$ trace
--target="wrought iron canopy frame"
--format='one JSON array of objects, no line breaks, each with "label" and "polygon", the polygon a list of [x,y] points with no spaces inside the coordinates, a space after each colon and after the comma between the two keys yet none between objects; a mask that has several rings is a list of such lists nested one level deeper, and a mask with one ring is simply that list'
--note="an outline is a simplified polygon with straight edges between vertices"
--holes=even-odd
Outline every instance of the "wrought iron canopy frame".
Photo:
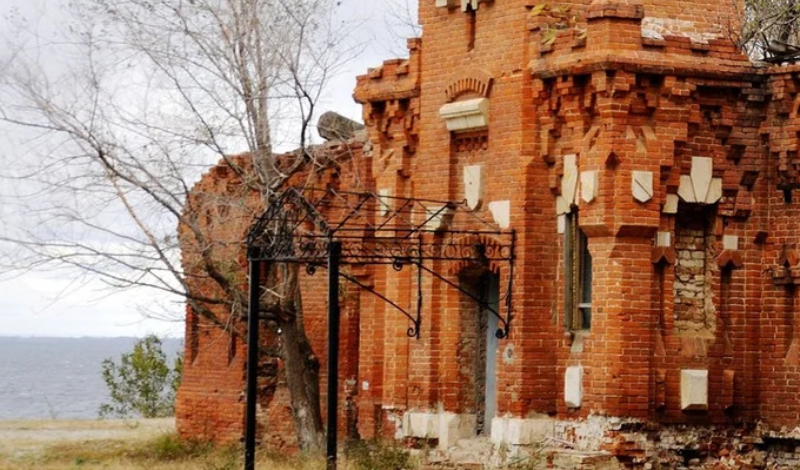
[{"label": "wrought iron canopy frame", "polygon": [[[512,298],[516,236],[514,230],[499,230],[469,210],[465,202],[397,197],[369,192],[352,192],[330,189],[288,188],[275,198],[251,228],[247,240],[248,259],[253,262],[305,263],[307,272],[313,275],[318,267],[327,267],[329,252],[334,241],[341,245],[341,265],[391,265],[399,272],[406,266],[415,266],[417,271],[417,293],[416,312],[410,312],[370,286],[366,286],[355,277],[345,272],[339,272],[339,276],[382,299],[409,319],[412,324],[407,331],[409,337],[419,338],[423,304],[422,273],[428,273],[476,302],[479,306],[497,317],[500,323],[495,335],[499,338],[507,338],[513,317]],[[453,281],[425,264],[431,261],[466,262],[487,266],[508,265],[508,279],[505,292],[500,299],[504,304],[505,314]],[[452,225],[472,227],[476,230],[450,230]]]}]

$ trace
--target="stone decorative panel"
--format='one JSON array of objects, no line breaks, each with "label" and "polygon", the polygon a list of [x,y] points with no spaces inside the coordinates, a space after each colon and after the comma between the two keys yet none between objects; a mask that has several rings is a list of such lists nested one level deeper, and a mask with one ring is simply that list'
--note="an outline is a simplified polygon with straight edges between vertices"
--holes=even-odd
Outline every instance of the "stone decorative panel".
[{"label": "stone decorative panel", "polygon": [[662,212],[665,214],[677,214],[678,208],[680,197],[676,194],[667,194],[664,206]]},{"label": "stone decorative panel", "polygon": [[704,411],[708,409],[708,370],[681,370],[681,409],[684,411]]},{"label": "stone decorative panel", "polygon": [[506,200],[502,201],[489,202],[488,208],[492,215],[495,222],[502,229],[508,229],[510,226],[510,201]]},{"label": "stone decorative panel", "polygon": [[733,250],[735,251],[739,249],[739,237],[734,235],[724,235],[723,238],[723,249],[728,250]]},{"label": "stone decorative panel", "polygon": [[477,98],[468,100],[458,101],[446,104],[441,107],[439,113],[442,118],[446,121],[447,129],[452,132],[460,132],[478,130],[487,128],[489,123],[489,100],[486,98]]},{"label": "stone decorative panel", "polygon": [[446,230],[451,224],[455,213],[453,209],[442,207],[432,207],[428,209],[427,217],[431,220],[428,220],[426,227],[429,230]]},{"label": "stone decorative panel", "polygon": [[484,190],[483,165],[468,165],[463,168],[464,198],[467,202],[468,207],[473,210],[475,210],[479,208],[482,202]]},{"label": "stone decorative panel", "polygon": [[569,202],[565,198],[561,196],[557,196],[556,201],[556,215],[562,215],[571,212],[571,206]]},{"label": "stone decorative panel", "polygon": [[713,160],[708,157],[692,157],[692,167],[690,175],[682,175],[680,179],[680,185],[678,190],[678,194],[685,202],[705,204],[713,204],[719,201],[722,196],[722,178],[712,178],[713,170]]},{"label": "stone decorative panel", "polygon": [[585,203],[590,203],[597,197],[599,188],[599,172],[595,170],[590,171],[585,171],[581,172],[580,177],[581,198]]},{"label": "stone decorative panel", "polygon": [[577,156],[574,154],[564,155],[563,174],[561,181],[561,195],[569,207],[577,202],[578,177]]},{"label": "stone decorative panel", "polygon": [[381,216],[387,216],[392,208],[391,199],[392,193],[391,189],[385,188],[381,188],[378,192],[380,206],[378,208],[378,214]]},{"label": "stone decorative panel", "polygon": [[672,245],[671,240],[671,232],[657,232],[656,239],[656,247],[669,247]]},{"label": "stone decorative panel", "polygon": [[653,182],[653,173],[648,171],[633,171],[632,174],[631,190],[634,197],[637,201],[644,203],[652,199],[654,193]]},{"label": "stone decorative panel", "polygon": [[565,403],[568,408],[580,408],[582,404],[583,390],[582,386],[583,366],[571,366],[566,369],[564,384],[564,397]]}]

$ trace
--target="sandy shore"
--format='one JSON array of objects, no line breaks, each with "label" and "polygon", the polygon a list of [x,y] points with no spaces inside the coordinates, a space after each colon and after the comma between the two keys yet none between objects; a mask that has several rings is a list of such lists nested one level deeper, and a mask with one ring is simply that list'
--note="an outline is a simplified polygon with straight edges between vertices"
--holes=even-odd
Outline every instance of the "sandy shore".
[{"label": "sandy shore", "polygon": [[112,420],[16,421],[0,421],[0,455],[13,456],[35,453],[51,444],[79,443],[114,440],[131,442],[137,440],[143,440],[174,431],[175,426],[173,417],[164,419],[128,420]]}]

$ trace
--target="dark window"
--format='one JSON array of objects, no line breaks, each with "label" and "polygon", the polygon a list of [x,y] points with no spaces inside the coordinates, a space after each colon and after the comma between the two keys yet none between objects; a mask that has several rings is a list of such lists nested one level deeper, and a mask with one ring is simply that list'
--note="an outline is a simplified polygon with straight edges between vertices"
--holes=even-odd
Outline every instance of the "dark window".
[{"label": "dark window", "polygon": [[199,348],[199,317],[195,311],[191,307],[188,315],[189,327],[189,336],[187,340],[189,345],[189,352],[188,363],[193,364],[197,357]]},{"label": "dark window", "polygon": [[579,226],[577,213],[567,214],[567,221],[564,236],[564,261],[565,285],[565,326],[572,330],[585,330],[590,328],[592,312],[592,259],[588,249],[587,238]]}]

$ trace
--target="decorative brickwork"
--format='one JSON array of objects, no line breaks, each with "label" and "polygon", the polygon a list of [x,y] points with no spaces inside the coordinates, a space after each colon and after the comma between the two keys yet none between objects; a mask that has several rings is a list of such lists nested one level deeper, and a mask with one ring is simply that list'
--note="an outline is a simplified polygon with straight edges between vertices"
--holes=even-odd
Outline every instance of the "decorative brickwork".
[{"label": "decorative brickwork", "polygon": [[[499,277],[500,302],[512,293],[514,318],[509,335],[493,351],[468,300],[439,280],[381,266],[359,268],[354,275],[405,308],[416,305],[418,281],[424,297],[420,339],[407,338],[408,320],[379,299],[355,289],[349,291],[343,390],[349,398],[340,420],[361,437],[433,438],[444,448],[480,430],[509,445],[532,444],[541,420],[552,437],[572,442],[576,448],[608,451],[630,466],[658,462],[675,466],[680,454],[728,457],[742,435],[741,452],[755,452],[759,442],[791,442],[798,437],[779,430],[800,426],[800,295],[800,241],[800,65],[757,69],[724,37],[733,9],[722,0],[604,0],[570,3],[579,20],[547,41],[548,19],[530,14],[535,1],[464,2],[420,1],[424,39],[409,40],[410,59],[389,61],[359,77],[354,97],[362,104],[368,141],[336,175],[320,176],[320,183],[365,188],[383,195],[467,202],[476,215],[516,231],[515,267],[483,266]],[[187,348],[199,348],[178,401],[179,427],[183,433],[234,440],[241,429],[242,352],[229,357],[227,335],[195,319],[189,312],[187,334]],[[568,215],[579,213],[591,261],[591,327],[578,331],[566,327],[564,242]],[[278,366],[265,383],[265,437],[290,434]],[[486,128],[451,132],[439,113],[443,106],[484,98]],[[324,301],[319,294],[322,279],[304,278],[304,303],[315,351],[324,357]],[[458,284],[473,266],[436,261],[428,267]],[[224,191],[222,165],[208,174],[194,190]],[[689,452],[693,435],[716,440],[714,446]],[[471,230],[468,222],[454,218],[442,229]],[[482,417],[479,402],[492,393],[495,398]],[[475,371],[494,358],[489,378]],[[230,260],[242,260],[232,248]],[[224,215],[211,211],[210,220]]]}]

